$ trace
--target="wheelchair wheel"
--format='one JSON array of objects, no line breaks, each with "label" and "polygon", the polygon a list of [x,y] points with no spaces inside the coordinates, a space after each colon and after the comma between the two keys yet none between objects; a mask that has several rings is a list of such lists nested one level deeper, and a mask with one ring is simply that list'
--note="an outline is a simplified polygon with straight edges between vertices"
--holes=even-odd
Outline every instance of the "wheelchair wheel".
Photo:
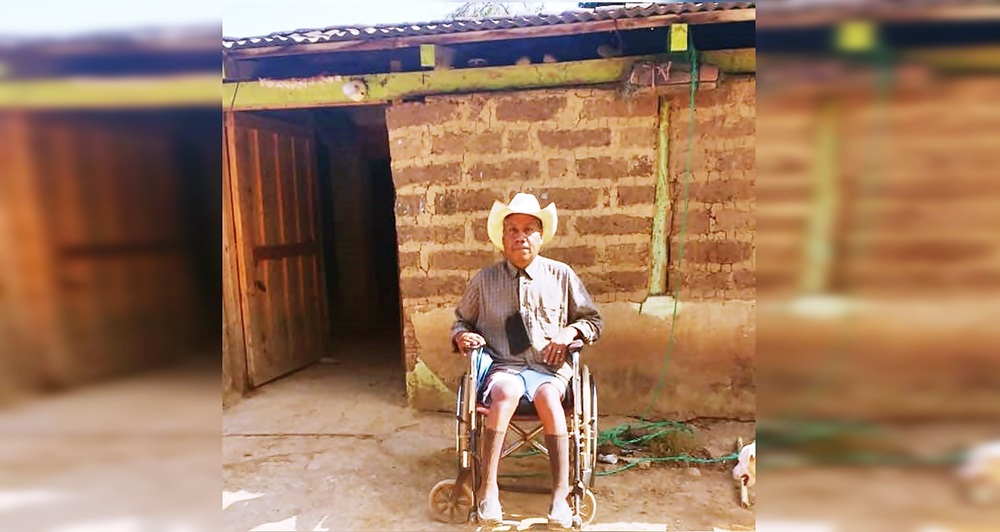
[{"label": "wheelchair wheel", "polygon": [[452,479],[447,479],[439,482],[433,487],[428,496],[428,509],[432,517],[438,521],[451,524],[459,524],[468,522],[474,503],[472,489],[465,483],[456,489],[456,481]]},{"label": "wheelchair wheel", "polygon": [[463,397],[464,379],[459,379],[459,386],[456,398],[455,417],[455,448],[456,454],[461,453],[461,445],[462,423]]},{"label": "wheelchair wheel", "polygon": [[580,501],[580,506],[578,513],[581,522],[581,526],[586,526],[590,524],[596,515],[597,505],[596,497],[590,489],[587,489]]},{"label": "wheelchair wheel", "polygon": [[587,487],[593,487],[596,478],[598,427],[598,420],[596,386],[588,367],[584,366],[582,370],[582,382],[583,386],[582,409],[583,417],[581,425],[583,429],[582,442],[584,448],[585,464],[583,480]]}]

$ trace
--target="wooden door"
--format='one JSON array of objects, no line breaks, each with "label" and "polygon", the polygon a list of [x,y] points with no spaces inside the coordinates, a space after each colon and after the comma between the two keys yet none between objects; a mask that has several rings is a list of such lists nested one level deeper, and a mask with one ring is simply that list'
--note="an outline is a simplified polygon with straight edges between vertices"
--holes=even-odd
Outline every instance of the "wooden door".
[{"label": "wooden door", "polygon": [[242,113],[229,113],[227,117],[227,142],[235,240],[239,266],[239,280],[249,381],[252,386],[257,386],[300,368],[322,356],[327,345],[328,331],[328,303],[325,296],[318,210],[316,147],[312,131],[304,126]]},{"label": "wooden door", "polygon": [[223,124],[223,142],[226,150],[223,157],[222,206],[222,325],[223,360],[222,365],[223,389],[223,407],[228,406],[236,399],[244,395],[248,386],[246,347],[241,300],[239,265],[233,215],[232,184],[228,151],[228,137],[231,130]]},{"label": "wooden door", "polygon": [[175,158],[175,141],[161,126],[165,121],[150,113],[101,113],[23,115],[13,131],[19,140],[11,173],[5,199],[9,207],[11,237],[17,239],[12,267],[11,294],[23,311],[18,317],[23,331],[21,357],[30,352],[32,368],[27,378],[37,386],[58,388],[92,382],[154,366],[184,356],[198,327],[197,298],[183,232],[182,194]]}]

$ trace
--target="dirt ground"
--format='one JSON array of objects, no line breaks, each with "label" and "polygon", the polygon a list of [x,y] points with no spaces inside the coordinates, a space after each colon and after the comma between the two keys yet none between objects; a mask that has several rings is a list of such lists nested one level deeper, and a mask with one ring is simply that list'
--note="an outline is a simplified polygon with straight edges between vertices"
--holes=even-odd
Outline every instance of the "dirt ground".
[{"label": "dirt ground", "polygon": [[[171,532],[273,530],[472,530],[472,526],[450,526],[430,521],[425,512],[427,491],[439,480],[454,476],[452,419],[447,414],[417,413],[404,407],[402,369],[392,365],[350,364],[346,359],[338,364],[316,365],[264,387],[221,415],[225,434],[220,447],[218,366],[191,364],[23,403],[0,412],[0,530],[71,532]],[[1000,531],[1000,505],[972,507],[960,500],[949,467],[764,468],[762,463],[753,511],[740,508],[728,472],[713,465],[694,469],[656,467],[597,478],[598,513],[591,530],[749,530],[755,522],[760,531]],[[960,445],[1000,439],[1000,424],[992,422],[902,424],[892,430],[894,439],[920,456],[936,456]],[[545,510],[545,495],[504,493],[502,498],[511,517],[539,518]],[[700,429],[704,439],[724,450],[734,438],[753,429],[745,424],[705,423]],[[545,471],[545,463],[534,457],[505,463],[504,473]],[[602,428],[610,428],[621,420],[601,418]]]},{"label": "dirt ground", "polygon": [[0,530],[68,532],[188,532],[218,530],[220,523],[218,496],[221,486],[219,475],[219,366],[197,361],[76,390],[24,401],[0,412]]},{"label": "dirt ground", "polygon": [[952,421],[948,422],[901,422],[883,427],[884,435],[868,444],[854,443],[857,449],[878,452],[880,447],[898,456],[914,459],[914,463],[898,466],[876,465],[867,466],[855,465],[812,467],[766,467],[763,457],[758,473],[757,495],[762,502],[757,508],[757,529],[762,531],[797,530],[857,531],[902,530],[925,532],[983,532],[1000,530],[1000,485],[995,493],[999,497],[991,504],[972,505],[964,496],[955,474],[957,463],[932,464],[942,458],[983,442],[1000,441],[1000,424],[993,421]]},{"label": "dirt ground", "polygon": [[[474,530],[474,525],[448,525],[432,521],[426,510],[428,492],[437,481],[454,477],[454,419],[450,414],[417,412],[406,408],[402,370],[397,364],[366,361],[359,355],[346,353],[331,363],[317,364],[265,386],[223,414],[223,529],[227,531],[268,530]],[[598,504],[597,515],[589,530],[665,530],[858,531],[862,530],[965,531],[1000,530],[1000,505],[973,508],[959,497],[951,467],[815,467],[763,468],[750,497],[759,503],[751,509],[740,508],[728,463],[687,468],[661,465],[598,477],[594,490]],[[912,423],[890,428],[891,447],[914,456],[934,457],[972,443],[1000,438],[997,423]],[[714,456],[728,454],[737,436],[752,438],[753,424],[707,420],[694,422],[699,442]],[[501,497],[512,529],[533,529],[546,510],[546,495],[504,491]],[[537,456],[503,461],[501,483],[525,483],[544,488],[547,463]],[[601,416],[602,430],[629,420]]]},{"label": "dirt ground", "polygon": [[[223,464],[224,502],[224,530],[473,530],[473,525],[448,525],[432,521],[427,512],[427,495],[437,481],[455,477],[453,414],[416,412],[406,408],[402,368],[396,364],[363,362],[345,355],[333,363],[318,364],[266,386],[224,413]],[[656,465],[643,471],[638,468],[598,478],[594,488],[599,510],[588,530],[711,530],[716,527],[734,530],[753,530],[755,513],[738,505],[738,492],[729,473],[730,463],[691,468]],[[548,495],[503,491],[501,498],[513,528],[527,529],[545,515]],[[502,482],[543,487],[548,483],[546,458],[536,456],[504,460],[500,473]],[[729,452],[737,435],[749,438],[753,433],[753,424],[724,422],[709,424],[700,432],[707,442]],[[626,420],[601,417],[600,422],[605,429]]]}]

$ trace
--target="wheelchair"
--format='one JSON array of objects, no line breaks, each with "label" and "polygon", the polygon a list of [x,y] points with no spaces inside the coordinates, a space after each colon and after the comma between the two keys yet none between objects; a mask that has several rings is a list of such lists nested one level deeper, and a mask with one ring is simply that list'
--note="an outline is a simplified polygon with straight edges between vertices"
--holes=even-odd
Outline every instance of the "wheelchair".
[{"label": "wheelchair", "polygon": [[[434,519],[445,523],[458,524],[476,521],[478,501],[476,495],[481,479],[482,442],[481,437],[488,409],[479,403],[482,382],[488,373],[489,363],[482,347],[470,352],[468,358],[469,366],[460,381],[456,402],[456,437],[455,444],[458,466],[457,478],[439,481],[430,491],[428,499],[429,512]],[[567,419],[570,461],[570,505],[574,514],[573,529],[578,530],[591,522],[596,514],[597,502],[591,489],[595,480],[598,432],[597,389],[589,368],[580,362],[583,341],[576,340],[568,346],[568,357],[573,373],[563,403]],[[514,433],[519,441],[504,445],[500,461],[524,447],[529,447],[547,456],[547,447],[535,439],[544,432],[533,403],[522,397],[508,428],[508,434]],[[502,485],[501,491],[536,491]],[[534,427],[521,426],[530,422]]]}]

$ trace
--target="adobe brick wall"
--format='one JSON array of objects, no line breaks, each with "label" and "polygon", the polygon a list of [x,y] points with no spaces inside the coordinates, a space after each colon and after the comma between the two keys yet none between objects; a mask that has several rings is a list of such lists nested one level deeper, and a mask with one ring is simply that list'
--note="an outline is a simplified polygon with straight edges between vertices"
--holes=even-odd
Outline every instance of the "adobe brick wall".
[{"label": "adobe brick wall", "polygon": [[[647,299],[657,160],[658,100],[653,94],[626,99],[611,89],[570,89],[439,97],[390,107],[387,116],[394,179],[407,371],[412,371],[419,359],[432,366],[448,387],[460,372],[449,362],[427,362],[450,353],[446,335],[454,307],[475,271],[502,258],[487,238],[485,220],[493,200],[507,201],[518,191],[535,193],[544,204],[555,202],[559,210],[559,227],[555,240],[543,248],[541,254],[571,264],[602,308],[631,309]],[[732,78],[717,89],[699,94],[690,210],[708,217],[704,228],[690,221],[685,260],[669,267],[683,275],[681,299],[718,302],[753,299],[753,78]],[[678,198],[684,147],[687,98],[681,95],[671,98],[670,160],[671,194]],[[753,336],[741,335],[738,348],[720,350],[730,356],[750,357]],[[411,404],[422,405],[418,390],[410,389]],[[620,400],[622,410],[636,401],[626,393]],[[678,226],[680,201],[674,201],[673,225]],[[662,358],[661,337],[649,348]],[[724,416],[730,406],[720,406],[711,412]],[[439,332],[418,334],[416,330],[428,327]],[[659,365],[650,363],[648,372],[655,374]],[[676,229],[670,239],[676,245]]]},{"label": "adobe brick wall", "polygon": [[[924,295],[946,293],[953,295],[1000,288],[1000,256],[995,236],[1000,224],[996,200],[1000,195],[1000,188],[987,169],[997,165],[998,115],[984,109],[981,98],[1000,87],[995,79],[968,78],[937,81],[927,87],[900,87],[882,108],[875,105],[871,91],[858,91],[833,98],[832,126],[836,141],[832,171],[837,184],[833,264],[829,289],[834,292],[849,291],[873,295]],[[781,297],[794,294],[803,270],[806,231],[815,200],[813,186],[820,158],[821,96],[815,93],[781,94],[761,99],[762,110],[758,128],[760,170],[757,243],[762,260],[758,273],[758,289],[768,296]]]},{"label": "adobe brick wall", "polygon": [[757,244],[761,257],[758,272],[758,296],[763,300],[783,300],[795,296],[804,267],[805,231],[814,203],[813,185],[820,158],[821,98],[834,106],[830,114],[836,141],[832,171],[837,185],[833,261],[828,292],[843,295],[858,305],[849,318],[829,318],[763,309],[757,314],[759,328],[757,360],[764,392],[757,400],[763,418],[803,407],[802,414],[847,419],[927,419],[996,418],[1000,413],[1000,361],[995,352],[1000,330],[989,324],[997,309],[997,289],[1000,285],[1000,246],[996,238],[1000,225],[1000,182],[993,178],[999,160],[1000,114],[982,103],[1000,88],[997,79],[967,76],[950,76],[919,87],[900,84],[882,107],[869,89],[864,87],[830,98],[829,91],[761,96],[758,132],[760,169]]},{"label": "adobe brick wall", "polygon": [[[508,201],[516,191],[534,192],[544,204],[555,201],[560,213],[557,238],[542,251],[545,255],[572,263],[599,301],[641,301],[645,295],[653,206],[657,103],[653,95],[630,102],[620,101],[609,91],[575,90],[571,91],[535,91],[492,96],[482,95],[434,98],[424,103],[396,105],[387,111],[394,178],[397,189],[396,213],[399,238],[404,305],[453,305],[474,272],[502,257],[487,240],[485,218],[494,200]],[[628,261],[618,260],[622,251],[628,251]]]},{"label": "adobe brick wall", "polygon": [[690,132],[690,99],[688,94],[675,94],[671,99],[669,156],[671,193],[675,205],[672,210],[670,279],[681,278],[680,299],[737,299],[752,300],[755,296],[755,132],[756,126],[755,79],[751,77],[728,78],[718,90],[699,91],[696,95],[693,143],[690,151],[691,171],[689,180],[685,248],[681,258],[679,249]]},{"label": "adobe brick wall", "polygon": [[813,98],[770,98],[763,96],[759,99],[760,118],[757,122],[757,150],[758,170],[756,216],[757,229],[755,242],[760,260],[756,273],[756,289],[760,297],[790,297],[798,291],[803,270],[806,266],[805,255],[805,238],[814,195],[814,183],[819,156],[818,148],[820,120],[816,102]]},{"label": "adobe brick wall", "polygon": [[924,88],[902,86],[893,94],[887,107],[881,112],[869,94],[846,99],[842,104],[842,164],[838,174],[843,192],[840,251],[844,258],[833,275],[838,288],[855,289],[870,295],[906,295],[965,294],[979,297],[1000,289],[1000,208],[1000,183],[996,180],[1000,139],[1000,113],[983,106],[984,98],[996,93],[1000,84],[995,78],[971,77],[939,80]]}]

